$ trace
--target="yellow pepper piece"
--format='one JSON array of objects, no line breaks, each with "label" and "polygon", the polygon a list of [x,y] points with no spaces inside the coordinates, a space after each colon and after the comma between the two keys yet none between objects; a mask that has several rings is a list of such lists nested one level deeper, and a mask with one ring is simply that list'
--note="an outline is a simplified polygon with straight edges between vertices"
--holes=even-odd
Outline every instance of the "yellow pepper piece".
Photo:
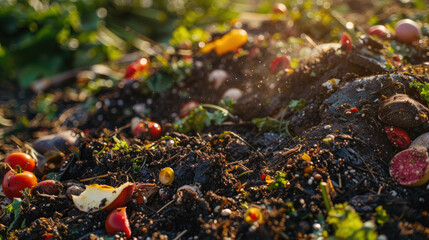
[{"label": "yellow pepper piece", "polygon": [[304,153],[301,157],[301,159],[307,161],[311,161],[311,157],[306,153]]},{"label": "yellow pepper piece", "polygon": [[221,38],[205,45],[201,50],[202,53],[208,53],[215,49],[217,55],[220,56],[225,54],[226,53],[231,52],[236,50],[242,46],[246,43],[248,39],[248,35],[246,31],[242,29],[233,29],[228,33],[226,34]]},{"label": "yellow pepper piece", "polygon": [[215,47],[215,42],[209,42],[211,43],[207,43],[203,48],[202,47],[200,51],[205,54],[207,54],[211,52]]},{"label": "yellow pepper piece", "polygon": [[244,221],[250,225],[251,225],[256,222],[257,222],[260,224],[264,223],[263,222],[263,217],[261,211],[257,208],[248,208],[245,214]]}]

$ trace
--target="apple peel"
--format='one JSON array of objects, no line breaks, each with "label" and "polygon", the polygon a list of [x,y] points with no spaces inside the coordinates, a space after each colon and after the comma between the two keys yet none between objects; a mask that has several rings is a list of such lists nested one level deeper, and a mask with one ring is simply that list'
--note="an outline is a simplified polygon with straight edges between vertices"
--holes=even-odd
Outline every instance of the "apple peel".
[{"label": "apple peel", "polygon": [[78,196],[72,195],[72,199],[75,205],[80,211],[87,212],[95,212],[103,210],[110,211],[115,209],[121,207],[125,206],[131,198],[135,188],[135,183],[127,182],[116,188],[106,185],[93,184],[86,186],[86,189]]}]

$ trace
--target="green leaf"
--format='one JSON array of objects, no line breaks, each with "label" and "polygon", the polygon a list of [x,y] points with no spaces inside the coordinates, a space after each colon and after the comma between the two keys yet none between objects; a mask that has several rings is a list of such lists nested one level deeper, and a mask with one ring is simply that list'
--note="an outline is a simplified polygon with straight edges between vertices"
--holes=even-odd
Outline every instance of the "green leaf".
[{"label": "green leaf", "polygon": [[276,119],[270,117],[266,117],[264,118],[256,118],[252,119],[252,123],[256,125],[261,132],[274,132],[278,133],[283,136],[289,136],[288,131],[288,126],[290,122],[291,121],[280,121]]},{"label": "green leaf", "polygon": [[371,16],[368,21],[368,22],[371,26],[375,25],[379,22],[379,18],[376,16]]},{"label": "green leaf", "polygon": [[6,211],[10,213],[13,213],[14,217],[13,221],[12,222],[9,226],[7,230],[7,232],[11,231],[15,226],[16,225],[20,215],[21,211],[21,204],[22,202],[15,199],[14,199],[12,203],[3,208]]},{"label": "green leaf", "polygon": [[[178,121],[174,124],[174,128],[179,132],[186,133],[192,130],[197,132],[201,132],[204,128],[210,126],[212,122],[219,125],[229,117],[227,116],[231,116],[229,112],[225,109],[216,105],[208,104],[202,104],[193,110],[189,115],[182,119]],[[207,111],[204,107],[216,109],[213,113]]]},{"label": "green leaf", "polygon": [[376,220],[378,224],[382,225],[388,221],[389,220],[389,216],[388,216],[386,211],[383,207],[383,206],[379,205],[381,206],[376,207]]},{"label": "green leaf", "polygon": [[306,103],[306,100],[303,98],[302,98],[298,100],[291,100],[288,105],[289,108],[293,110],[300,110],[304,108]]},{"label": "green leaf", "polygon": [[415,0],[413,3],[414,7],[415,7],[420,10],[426,10],[427,8],[427,2],[424,0]]},{"label": "green leaf", "polygon": [[329,239],[346,239],[369,240],[373,240],[377,239],[377,233],[375,230],[375,225],[371,221],[363,223],[358,213],[355,212],[354,208],[345,203],[341,204],[337,204],[328,212],[328,216],[326,222],[334,226],[335,232],[335,237],[329,237]]},{"label": "green leaf", "polygon": [[199,106],[196,108],[186,117],[183,119],[176,122],[174,126],[177,131],[181,132],[186,133],[192,130],[196,131],[197,132],[201,132],[204,128],[209,126],[213,115],[201,106]]},{"label": "green leaf", "polygon": [[111,149],[114,151],[116,151],[122,149],[126,150],[130,150],[130,148],[127,143],[126,141],[118,139],[116,136],[113,136],[113,139],[115,143],[115,146]]},{"label": "green leaf", "polygon": [[281,188],[285,188],[288,184],[289,182],[290,181],[286,179],[287,173],[288,172],[282,171],[277,171],[275,176],[274,178],[274,182],[271,183],[267,188],[268,190],[272,190]]},{"label": "green leaf", "polygon": [[163,92],[169,89],[173,86],[173,78],[169,75],[163,72],[159,72],[159,73],[151,75],[148,86],[149,86],[150,90],[151,90],[158,93]]}]

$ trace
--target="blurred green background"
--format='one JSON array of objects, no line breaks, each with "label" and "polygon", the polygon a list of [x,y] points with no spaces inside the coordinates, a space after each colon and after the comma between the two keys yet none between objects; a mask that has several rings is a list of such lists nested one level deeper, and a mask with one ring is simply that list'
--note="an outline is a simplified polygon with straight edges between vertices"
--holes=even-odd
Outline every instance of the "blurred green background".
[{"label": "blurred green background", "polygon": [[[427,6],[426,0],[409,0],[403,1],[387,0],[374,2],[365,0],[360,5],[351,0],[295,0],[291,1],[259,0],[96,0],[0,0],[0,83],[5,81],[17,86],[26,87],[38,79],[53,76],[71,69],[84,69],[94,64],[118,59],[126,53],[138,50],[145,52],[151,51],[151,45],[138,36],[140,34],[158,43],[179,44],[181,40],[196,36],[200,40],[204,40],[204,28],[211,24],[227,25],[230,20],[238,16],[238,12],[249,11],[269,13],[274,2],[284,2],[289,9],[291,18],[300,26],[300,30],[319,39],[324,38],[316,31],[332,32],[332,28],[326,26],[333,21],[327,10],[332,8],[341,13],[349,12],[351,8],[368,7],[361,10],[363,15],[369,8],[373,12],[388,6],[393,2],[402,4],[404,8],[409,7],[425,10]],[[375,25],[379,20],[375,15],[368,19]]]},{"label": "blurred green background", "polygon": [[54,75],[67,70],[87,67],[94,64],[110,60],[115,60],[133,49],[145,50],[149,46],[126,28],[129,28],[159,43],[167,43],[174,29],[179,26],[190,27],[204,26],[208,24],[225,22],[237,16],[235,9],[242,7],[239,1],[232,3],[227,0],[76,0],[72,1],[50,0],[0,0],[0,81],[16,82],[21,86],[27,86],[37,79]]}]

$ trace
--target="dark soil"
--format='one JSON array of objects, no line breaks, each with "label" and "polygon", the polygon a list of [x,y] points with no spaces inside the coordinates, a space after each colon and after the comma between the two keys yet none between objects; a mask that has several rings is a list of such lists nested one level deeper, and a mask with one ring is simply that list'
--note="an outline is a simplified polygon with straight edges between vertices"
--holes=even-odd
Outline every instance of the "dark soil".
[{"label": "dark soil", "polygon": [[[193,56],[193,71],[186,79],[171,89],[162,93],[151,93],[144,91],[145,85],[138,81],[123,81],[112,87],[104,88],[86,102],[65,90],[68,86],[79,93],[77,85],[63,86],[49,89],[62,116],[51,121],[34,110],[36,95],[30,92],[9,93],[3,91],[2,114],[16,123],[24,117],[30,120],[26,126],[7,134],[16,136],[3,139],[0,148],[5,155],[16,150],[20,140],[31,144],[40,136],[72,128],[80,138],[76,146],[64,150],[63,155],[49,160],[53,167],[38,175],[39,179],[56,177],[62,183],[63,191],[57,195],[41,195],[24,201],[14,227],[7,235],[9,239],[45,239],[52,234],[52,239],[95,239],[108,236],[104,226],[108,212],[85,213],[78,210],[66,193],[68,189],[91,184],[103,184],[117,187],[126,182],[135,182],[138,186],[131,201],[126,206],[133,237],[140,239],[249,239],[315,239],[322,226],[333,237],[334,229],[326,223],[326,209],[319,184],[325,181],[332,186],[330,197],[334,204],[346,202],[354,208],[363,221],[376,220],[376,207],[383,206],[389,216],[387,223],[377,225],[376,232],[390,239],[429,239],[429,193],[427,184],[419,187],[404,187],[392,180],[389,174],[389,161],[399,150],[389,141],[383,129],[385,124],[378,119],[378,107],[383,100],[396,93],[404,93],[425,105],[428,105],[408,83],[415,81],[429,82],[429,47],[427,40],[407,47],[414,50],[405,57],[412,67],[392,69],[386,68],[385,45],[378,40],[364,35],[355,41],[351,52],[341,49],[332,49],[316,53],[291,73],[270,74],[267,59],[274,59],[278,52],[273,46],[253,40],[242,47],[245,51],[258,53],[237,57],[235,52],[219,57],[215,53]],[[236,116],[219,125],[213,124],[202,132],[177,133],[171,124],[177,120],[180,109],[189,100],[217,104],[225,91],[232,87],[240,88],[244,94],[236,103]],[[159,122],[163,128],[163,135],[172,137],[154,141],[145,137],[136,138],[131,135],[129,123],[135,115]],[[273,33],[284,32],[292,34],[286,26],[269,20],[257,28],[247,28],[251,39],[261,38],[271,42]],[[268,116],[290,121],[288,132],[262,132],[249,120]],[[264,174],[274,178],[277,171],[285,171],[288,184],[283,188],[268,190],[268,183],[261,178]],[[263,215],[264,222],[258,225],[250,225],[243,220],[247,206],[259,208]],[[216,89],[206,80],[213,69],[224,69],[229,76],[226,82]],[[158,174],[163,167],[171,167],[176,174],[171,186],[160,184]],[[429,130],[428,122],[406,130],[412,139]],[[2,210],[0,230],[3,235],[15,216]],[[299,111],[287,107],[290,100],[305,99],[305,107]],[[129,149],[113,150],[115,145],[112,135],[127,142]],[[330,89],[322,85],[333,79],[338,80]],[[1,195],[1,206],[7,205],[11,201]],[[145,198],[144,204],[138,202],[142,194]],[[113,238],[123,238],[124,234],[118,233]],[[147,111],[136,110],[136,106],[144,107]],[[310,161],[304,159],[308,154]]]}]

